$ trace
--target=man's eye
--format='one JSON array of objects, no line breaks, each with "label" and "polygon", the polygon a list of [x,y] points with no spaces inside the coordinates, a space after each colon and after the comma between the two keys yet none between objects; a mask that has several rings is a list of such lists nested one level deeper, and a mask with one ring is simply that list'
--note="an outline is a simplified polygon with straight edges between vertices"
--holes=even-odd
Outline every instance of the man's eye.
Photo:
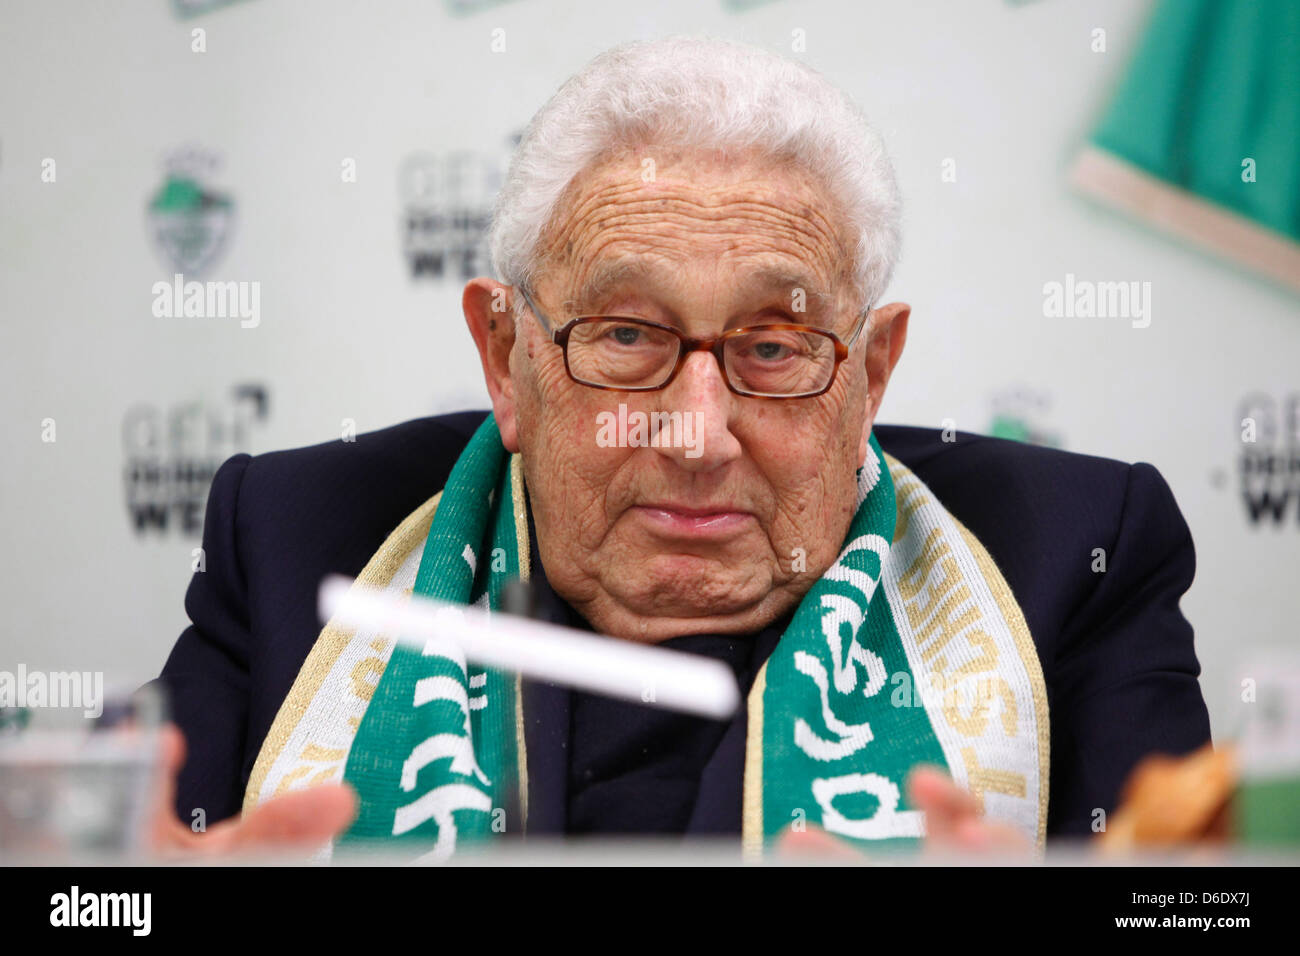
[{"label": "man's eye", "polygon": [[745,348],[745,354],[758,362],[769,363],[783,362],[803,354],[803,350],[793,336],[782,336],[778,338],[762,338],[748,343]]},{"label": "man's eye", "polygon": [[625,346],[630,346],[638,344],[643,334],[641,330],[633,326],[619,326],[611,329],[607,334],[617,344]]},{"label": "man's eye", "polygon": [[778,361],[786,358],[793,354],[793,350],[787,345],[778,341],[767,340],[754,343],[751,347],[751,351],[756,358],[765,361]]}]

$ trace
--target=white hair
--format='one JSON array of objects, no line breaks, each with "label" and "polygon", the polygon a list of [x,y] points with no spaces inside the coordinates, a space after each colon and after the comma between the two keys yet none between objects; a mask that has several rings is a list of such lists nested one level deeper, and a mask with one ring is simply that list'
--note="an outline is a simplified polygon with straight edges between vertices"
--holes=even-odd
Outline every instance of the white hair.
[{"label": "white hair", "polygon": [[680,36],[620,45],[601,54],[563,84],[532,119],[514,153],[505,182],[497,198],[489,236],[493,267],[500,282],[528,287],[539,264],[542,238],[568,185],[608,152],[628,145],[745,150],[803,167],[835,198],[841,222],[857,237],[853,274],[862,309],[870,307],[884,292],[898,257],[900,202],[894,173],[879,136],[850,97],[811,68],[756,47],[713,38]]}]

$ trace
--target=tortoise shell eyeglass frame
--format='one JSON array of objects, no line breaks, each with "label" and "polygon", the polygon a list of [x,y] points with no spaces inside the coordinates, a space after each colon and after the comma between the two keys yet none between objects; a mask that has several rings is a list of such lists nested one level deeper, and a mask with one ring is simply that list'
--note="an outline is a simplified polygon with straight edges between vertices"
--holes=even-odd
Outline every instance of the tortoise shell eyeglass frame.
[{"label": "tortoise shell eyeglass frame", "polygon": [[[871,310],[870,305],[862,311],[847,342],[831,331],[795,323],[771,323],[728,330],[719,336],[705,339],[688,336],[674,327],[638,317],[612,314],[596,314],[576,316],[559,327],[538,308],[528,291],[521,285],[515,287],[552,342],[562,349],[566,372],[573,381],[587,387],[611,391],[644,392],[662,390],[672,383],[690,354],[697,351],[712,352],[729,391],[741,396],[769,399],[788,399],[816,397],[828,391],[834,383],[839,368],[865,327]],[[597,383],[578,378],[569,365],[568,342],[573,329],[582,323],[616,319],[662,331],[677,338],[680,344],[676,363],[662,383],[649,386],[620,386]],[[740,335],[757,331],[794,331],[817,334],[831,340],[835,352],[832,370],[825,385],[814,391],[791,393],[766,393],[743,389],[734,384],[726,368],[724,352],[725,342]]]}]

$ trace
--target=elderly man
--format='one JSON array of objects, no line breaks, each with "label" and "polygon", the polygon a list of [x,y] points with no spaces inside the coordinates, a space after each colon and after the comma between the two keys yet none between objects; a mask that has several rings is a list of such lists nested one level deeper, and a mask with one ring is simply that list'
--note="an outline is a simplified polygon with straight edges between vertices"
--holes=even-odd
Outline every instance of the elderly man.
[{"label": "elderly man", "polygon": [[[905,341],[909,306],[881,301],[898,253],[900,201],[881,142],[849,100],[810,69],[750,47],[683,37],[619,48],[600,56],[561,88],[527,127],[499,199],[490,237],[497,279],[476,278],[464,289],[463,310],[481,361],[493,410],[421,419],[345,442],[228,461],[214,480],[205,528],[206,572],[195,575],[185,603],[192,619],[162,671],[188,748],[161,841],[224,847],[264,839],[407,840],[419,854],[444,859],[461,842],[512,833],[736,833],[755,849],[812,824],[862,847],[923,839],[1007,845],[1096,832],[1133,765],[1148,752],[1188,753],[1210,738],[1190,628],[1177,607],[1195,567],[1190,533],[1156,470],[970,435],[874,424]],[[454,646],[395,650],[390,636],[319,627],[316,586],[331,571],[358,576],[365,585],[499,608],[509,578],[530,580],[539,617],[605,635],[720,658],[734,669],[747,703],[729,722],[679,715],[643,704],[621,702],[467,665]],[[244,813],[200,836],[188,825],[200,808],[210,822]]]}]

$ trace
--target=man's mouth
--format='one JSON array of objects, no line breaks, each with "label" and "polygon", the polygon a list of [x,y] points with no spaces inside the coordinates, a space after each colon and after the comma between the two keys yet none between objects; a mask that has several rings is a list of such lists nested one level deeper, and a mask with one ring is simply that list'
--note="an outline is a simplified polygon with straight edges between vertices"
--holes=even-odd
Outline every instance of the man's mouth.
[{"label": "man's mouth", "polygon": [[695,507],[669,503],[654,503],[634,506],[631,510],[653,530],[665,536],[698,538],[731,536],[745,529],[748,524],[756,519],[752,513],[735,509],[727,505]]}]

